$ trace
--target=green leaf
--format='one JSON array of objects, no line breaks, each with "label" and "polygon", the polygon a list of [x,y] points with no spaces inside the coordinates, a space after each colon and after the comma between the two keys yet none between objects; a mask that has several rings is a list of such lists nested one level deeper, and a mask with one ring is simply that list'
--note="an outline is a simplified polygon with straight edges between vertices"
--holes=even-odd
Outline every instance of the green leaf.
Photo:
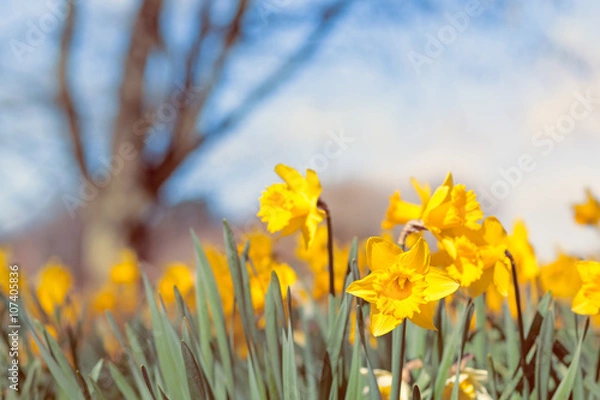
[{"label": "green leaf", "polygon": [[476,322],[476,333],[473,339],[474,341],[474,349],[475,361],[478,368],[484,368],[487,360],[487,338],[487,329],[486,324],[487,320],[485,299],[485,295],[481,295],[474,299]]},{"label": "green leaf", "polygon": [[283,400],[299,400],[297,370],[295,362],[295,353],[293,336],[293,332],[289,324],[287,334],[282,331],[283,353],[283,363],[282,367],[283,371]]},{"label": "green leaf", "polygon": [[199,365],[190,348],[183,340],[181,344],[187,374],[188,383],[190,390],[191,399],[214,399],[213,391],[202,369]]},{"label": "green leaf", "polygon": [[152,288],[145,274],[144,273],[143,280],[147,302],[149,306],[152,326],[153,337],[157,352],[158,362],[161,374],[165,380],[169,394],[175,398],[185,400],[190,400],[189,390],[185,370],[185,366],[178,338],[166,315],[158,309]]},{"label": "green leaf", "polygon": [[[233,371],[231,350],[229,344],[221,298],[217,288],[217,283],[211,267],[205,254],[196,236],[192,233],[196,249],[197,261],[197,299],[199,314],[199,319],[201,335],[200,345],[204,359],[204,365],[211,366],[214,359],[210,345],[212,334],[210,330],[211,326],[214,327],[220,358],[226,377],[225,384],[230,396],[235,397],[234,389],[235,385],[234,375]],[[207,302],[213,322],[212,325],[207,310],[202,305],[203,301]],[[215,377],[207,370],[207,376],[210,379]]]},{"label": "green leaf", "polygon": [[358,321],[356,321],[355,327],[356,331],[352,354],[351,364],[349,373],[345,399],[350,400],[354,399],[358,400],[362,398],[362,390],[363,386],[362,376],[360,372],[361,366],[360,341],[358,337]]},{"label": "green leaf", "polygon": [[[63,368],[57,360],[53,357],[52,353],[59,353],[64,360],[64,355],[60,349],[56,350],[57,345],[54,341],[54,346],[48,341],[49,348],[43,343],[29,318],[26,313],[23,313],[26,324],[30,332],[32,337],[36,344],[51,374],[62,391],[71,399],[83,400],[84,398],[76,378],[74,374],[70,368]],[[45,338],[51,337],[43,326],[39,322],[35,322],[41,332],[42,331]],[[53,347],[55,347],[54,351],[49,350]]]},{"label": "green leaf", "polygon": [[255,339],[257,335],[255,332],[254,317],[254,312],[251,297],[248,273],[246,265],[241,263],[233,233],[227,221],[223,221],[225,248],[229,267],[234,287],[234,295],[240,314],[244,331],[248,346],[249,353],[254,353],[254,345],[257,341]]},{"label": "green leaf", "polygon": [[[434,398],[439,399],[444,388],[446,380],[448,376],[461,338],[462,330],[455,327],[449,341],[444,342],[444,350],[437,373],[434,385]],[[463,322],[472,308],[466,305],[463,310],[461,316],[458,320]]]},{"label": "green leaf", "polygon": [[538,393],[538,398],[545,399],[549,398],[548,397],[550,372],[552,360],[552,348],[554,340],[554,313],[551,309],[546,315],[541,326],[539,335],[537,338],[536,363],[536,386]]},{"label": "green leaf", "polygon": [[125,400],[134,400],[139,399],[135,391],[127,381],[126,379],[116,366],[111,363],[108,364],[110,375],[111,375],[121,394]]},{"label": "green leaf", "polygon": [[587,333],[589,326],[590,319],[587,317],[583,333],[580,337],[578,343],[575,353],[566,374],[559,385],[552,398],[552,400],[567,399],[571,393],[576,379],[577,370],[580,368],[581,351],[584,339]]},{"label": "green leaf", "polygon": [[280,317],[284,317],[279,280],[275,272],[273,270],[267,293],[265,306],[266,338],[266,347],[279,399],[283,396],[283,384],[281,372],[281,346],[279,340],[279,334],[281,327],[279,323]]}]

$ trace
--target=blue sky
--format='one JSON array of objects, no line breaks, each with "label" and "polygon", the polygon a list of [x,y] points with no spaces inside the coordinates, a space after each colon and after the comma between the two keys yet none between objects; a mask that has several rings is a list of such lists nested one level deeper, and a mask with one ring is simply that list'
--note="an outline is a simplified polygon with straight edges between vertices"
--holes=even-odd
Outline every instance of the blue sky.
[{"label": "blue sky", "polygon": [[[600,196],[600,105],[592,100],[600,98],[600,52],[597,45],[600,29],[596,20],[600,7],[594,3],[493,1],[481,3],[481,13],[469,17],[434,57],[427,56],[426,45],[450,30],[452,17],[467,12],[469,1],[383,2],[378,8],[359,0],[340,23],[312,62],[268,100],[229,137],[189,160],[166,189],[171,203],[206,196],[217,214],[240,220],[255,212],[262,187],[276,179],[272,166],[281,161],[299,168],[316,161],[331,137],[342,133],[354,140],[319,173],[325,186],[361,179],[386,194],[398,189],[408,194],[411,175],[436,185],[450,169],[458,182],[464,182],[482,194],[508,187],[508,193],[493,210],[508,227],[516,217],[523,217],[530,228],[533,244],[546,259],[552,256],[558,243],[568,250],[583,253],[598,249],[599,234],[573,225],[569,204],[583,199],[583,188],[588,186]],[[51,30],[25,61],[18,63],[6,45],[10,38],[23,38],[29,21],[35,21],[48,10],[46,1],[32,2],[12,8],[0,27],[4,46],[0,56],[0,104],[17,104],[0,108],[0,176],[9,188],[0,195],[0,221],[7,233],[41,217],[54,198],[77,184],[72,161],[64,156],[64,126],[44,98],[52,93],[55,84],[52,70],[57,50],[54,43],[60,30]],[[119,76],[113,61],[123,55],[127,22],[135,11],[136,1],[83,1],[73,79],[85,113],[90,165],[100,166],[107,147],[106,134],[115,111],[115,89]],[[271,49],[290,49],[307,26],[301,24],[281,35],[259,41],[247,58],[228,69],[223,103],[213,105],[215,111],[237,103],[252,80],[279,61]],[[190,24],[180,23],[166,24],[167,40],[184,44]],[[292,0],[268,0],[257,4],[269,13],[285,12],[300,4]],[[192,1],[169,2],[174,21],[184,21]],[[506,171],[514,171],[523,157],[531,161],[518,182],[511,186]],[[157,59],[150,73],[154,77],[168,77],[170,66]],[[430,58],[417,73],[410,56],[417,53]],[[549,132],[570,119],[575,122],[552,137]],[[580,95],[592,98],[588,111],[580,102]]]}]

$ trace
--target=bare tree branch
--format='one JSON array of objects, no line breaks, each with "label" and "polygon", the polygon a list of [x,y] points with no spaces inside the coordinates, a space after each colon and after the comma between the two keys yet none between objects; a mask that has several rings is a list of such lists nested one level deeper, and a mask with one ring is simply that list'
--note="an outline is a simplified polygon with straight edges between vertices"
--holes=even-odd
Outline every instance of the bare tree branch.
[{"label": "bare tree branch", "polygon": [[240,104],[240,106],[231,112],[225,117],[213,128],[204,133],[207,140],[212,140],[217,136],[222,135],[229,131],[243,120],[264,99],[293,74],[298,71],[300,67],[314,55],[327,35],[331,30],[335,21],[347,7],[350,2],[342,0],[333,4],[323,11],[320,22],[316,28],[303,43],[305,43],[285,61],[273,74],[258,85],[251,92]]},{"label": "bare tree branch", "polygon": [[[240,104],[240,106],[228,114],[213,128],[209,130],[203,135],[197,132],[194,126],[197,118],[184,126],[190,140],[179,142],[176,151],[169,152],[163,161],[153,172],[151,179],[151,185],[156,191],[164,184],[184,160],[193,152],[208,142],[224,136],[242,121],[263,100],[284,82],[288,78],[299,70],[301,66],[315,54],[323,40],[331,30],[335,21],[347,7],[350,1],[339,0],[325,8],[322,13],[316,27],[298,49],[272,74],[262,82],[256,86]],[[204,101],[200,105],[202,106],[211,92],[219,77],[221,70],[217,70],[215,75],[209,81],[210,86],[203,90]]]},{"label": "bare tree branch", "polygon": [[160,43],[159,30],[159,20],[164,0],[144,0],[141,6],[134,25],[129,50],[125,62],[124,71],[119,96],[119,112],[115,121],[113,144],[113,153],[117,152],[121,143],[130,142],[138,152],[143,149],[145,137],[148,131],[147,126],[142,125],[143,119],[144,77],[150,52]]},{"label": "bare tree branch", "polygon": [[58,66],[58,86],[59,90],[58,97],[58,101],[67,119],[69,127],[69,133],[72,141],[74,157],[84,178],[91,181],[91,178],[86,164],[82,138],[82,132],[79,115],[76,109],[68,82],[69,64],[76,12],[75,6],[75,2],[68,2],[68,12],[63,33],[61,37],[59,65]]},{"label": "bare tree branch", "polygon": [[[181,111],[174,128],[173,140],[161,164],[153,169],[150,179],[150,190],[156,192],[178,166],[189,154],[188,149],[192,146],[197,146],[195,136],[195,126],[199,116],[210,95],[219,81],[232,50],[240,37],[242,21],[249,4],[248,0],[240,0],[232,20],[224,34],[222,48],[211,69],[211,73],[203,86],[200,96]],[[190,60],[198,56],[202,37],[193,46],[188,62],[187,79],[192,78],[189,82],[191,89],[194,71],[190,69],[196,67],[196,62]],[[205,20],[200,37],[209,24],[208,17],[209,10],[204,7],[201,18]]]}]

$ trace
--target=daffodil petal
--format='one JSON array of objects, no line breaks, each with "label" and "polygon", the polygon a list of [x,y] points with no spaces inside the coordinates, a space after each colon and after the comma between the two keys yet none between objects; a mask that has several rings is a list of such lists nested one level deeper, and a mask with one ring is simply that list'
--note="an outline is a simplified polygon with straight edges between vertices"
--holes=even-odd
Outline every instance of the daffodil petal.
[{"label": "daffodil petal", "polygon": [[374,337],[378,337],[386,334],[402,323],[402,321],[392,316],[381,313],[376,309],[373,305],[371,308],[371,331]]},{"label": "daffodil petal", "polygon": [[386,268],[396,261],[397,256],[403,253],[402,249],[397,245],[390,241],[379,237],[372,237],[368,239],[366,246],[367,258],[368,267],[373,271],[383,268]]},{"label": "daffodil petal", "polygon": [[403,263],[408,266],[415,269],[419,273],[423,273],[430,264],[430,252],[429,247],[427,243],[423,238],[419,238],[412,248],[406,252],[402,254],[401,259]]},{"label": "daffodil petal", "polygon": [[429,286],[425,291],[426,299],[429,301],[435,301],[454,293],[460,286],[458,282],[453,279],[444,271],[438,268],[431,267],[425,278],[427,283]]},{"label": "daffodil petal", "polygon": [[438,331],[434,324],[434,316],[436,308],[437,302],[429,302],[420,306],[420,312],[414,314],[410,321],[416,325],[423,328],[431,330]]},{"label": "daffodil petal", "polygon": [[585,295],[583,290],[579,290],[573,300],[572,305],[572,311],[577,314],[584,315],[595,315],[600,312],[600,308],[596,305],[591,302]]},{"label": "daffodil petal", "polygon": [[473,298],[477,297],[488,290],[493,280],[494,275],[494,271],[491,267],[483,270],[482,276],[468,287],[468,291],[469,295]]},{"label": "daffodil petal", "polygon": [[304,190],[306,186],[306,181],[304,177],[298,171],[293,168],[283,164],[279,164],[275,166],[275,171],[289,187],[291,190],[300,192]]},{"label": "daffodil petal", "polygon": [[503,297],[507,297],[509,288],[511,284],[511,276],[509,268],[502,262],[497,262],[493,268],[494,272],[493,273],[493,281],[498,291]]},{"label": "daffodil petal", "polygon": [[376,279],[376,275],[372,273],[363,278],[355,281],[350,284],[346,290],[346,292],[355,296],[361,298],[370,303],[376,302],[378,298],[378,294],[373,288],[373,283]]}]

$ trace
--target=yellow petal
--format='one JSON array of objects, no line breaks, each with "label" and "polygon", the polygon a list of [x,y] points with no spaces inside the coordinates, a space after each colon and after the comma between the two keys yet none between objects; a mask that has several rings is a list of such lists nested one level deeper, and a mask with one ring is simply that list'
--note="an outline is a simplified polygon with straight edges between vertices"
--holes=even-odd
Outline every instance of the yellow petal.
[{"label": "yellow petal", "polygon": [[434,324],[434,316],[436,308],[437,302],[428,302],[428,303],[420,305],[420,312],[414,314],[410,321],[416,325],[423,328],[431,330],[438,331]]},{"label": "yellow petal", "polygon": [[430,252],[429,247],[427,243],[423,238],[419,238],[413,247],[409,250],[401,255],[401,262],[411,268],[414,268],[418,273],[422,273],[426,271],[430,264]]},{"label": "yellow petal", "polygon": [[307,185],[306,190],[308,196],[311,201],[317,201],[322,191],[322,188],[317,174],[314,170],[308,169],[306,171],[306,181]]},{"label": "yellow petal", "polygon": [[453,181],[453,177],[451,172],[448,172],[443,183],[442,182],[442,186],[446,186],[450,187],[454,186]]},{"label": "yellow petal", "polygon": [[313,210],[315,211],[309,213],[306,218],[305,222],[302,228],[302,232],[304,237],[307,249],[311,246],[316,235],[317,229],[319,224],[325,217],[324,211],[317,209]]},{"label": "yellow petal", "polygon": [[478,280],[474,282],[468,287],[468,291],[469,295],[473,298],[477,297],[488,290],[493,280],[494,274],[494,268],[487,268],[483,270],[482,276]]},{"label": "yellow petal", "polygon": [[594,261],[578,261],[576,265],[580,276],[582,281],[585,282],[592,281],[597,278],[598,275],[600,275],[600,262]]},{"label": "yellow petal", "polygon": [[375,303],[380,295],[373,289],[373,283],[376,279],[376,275],[372,273],[363,278],[358,280],[351,283],[346,290],[346,292],[355,296],[361,298],[370,303]]},{"label": "yellow petal", "polygon": [[420,205],[408,202],[400,198],[400,194],[397,190],[390,198],[390,203],[386,213],[385,219],[382,223],[382,229],[391,229],[396,225],[405,224],[412,220],[419,219],[421,216],[422,208]]},{"label": "yellow petal", "polygon": [[504,228],[500,222],[496,217],[489,217],[484,220],[483,224],[484,230],[484,235],[485,241],[491,245],[498,245],[504,242],[507,238],[507,234]]},{"label": "yellow petal", "polygon": [[460,286],[458,282],[453,279],[445,272],[439,268],[431,267],[425,278],[425,279],[429,286],[425,291],[426,300],[431,301],[435,301],[445,297],[455,292]]},{"label": "yellow petal", "polygon": [[388,333],[396,327],[402,323],[402,321],[392,316],[387,315],[379,312],[373,305],[371,308],[371,331],[374,337],[378,337]]},{"label": "yellow petal", "polygon": [[379,237],[372,237],[368,239],[366,246],[367,260],[368,267],[373,271],[383,268],[387,268],[396,261],[397,256],[403,253],[402,249],[397,245],[389,241]]},{"label": "yellow petal", "polygon": [[508,295],[509,288],[511,285],[511,274],[509,268],[502,262],[497,262],[493,268],[494,271],[493,276],[493,281],[498,291],[502,296],[507,297]]},{"label": "yellow petal", "polygon": [[429,200],[431,196],[431,190],[429,185],[425,184],[421,185],[415,178],[411,178],[411,184],[412,184],[420,199],[423,205],[425,205]]},{"label": "yellow petal", "polygon": [[597,315],[600,311],[600,307],[597,305],[592,303],[584,294],[584,290],[579,290],[573,300],[572,307],[572,311],[577,314],[584,315]]},{"label": "yellow petal", "polygon": [[291,167],[287,166],[283,164],[279,164],[275,167],[275,171],[289,187],[292,191],[296,191],[300,192],[304,190],[306,186],[306,181],[304,177],[298,171]]}]

